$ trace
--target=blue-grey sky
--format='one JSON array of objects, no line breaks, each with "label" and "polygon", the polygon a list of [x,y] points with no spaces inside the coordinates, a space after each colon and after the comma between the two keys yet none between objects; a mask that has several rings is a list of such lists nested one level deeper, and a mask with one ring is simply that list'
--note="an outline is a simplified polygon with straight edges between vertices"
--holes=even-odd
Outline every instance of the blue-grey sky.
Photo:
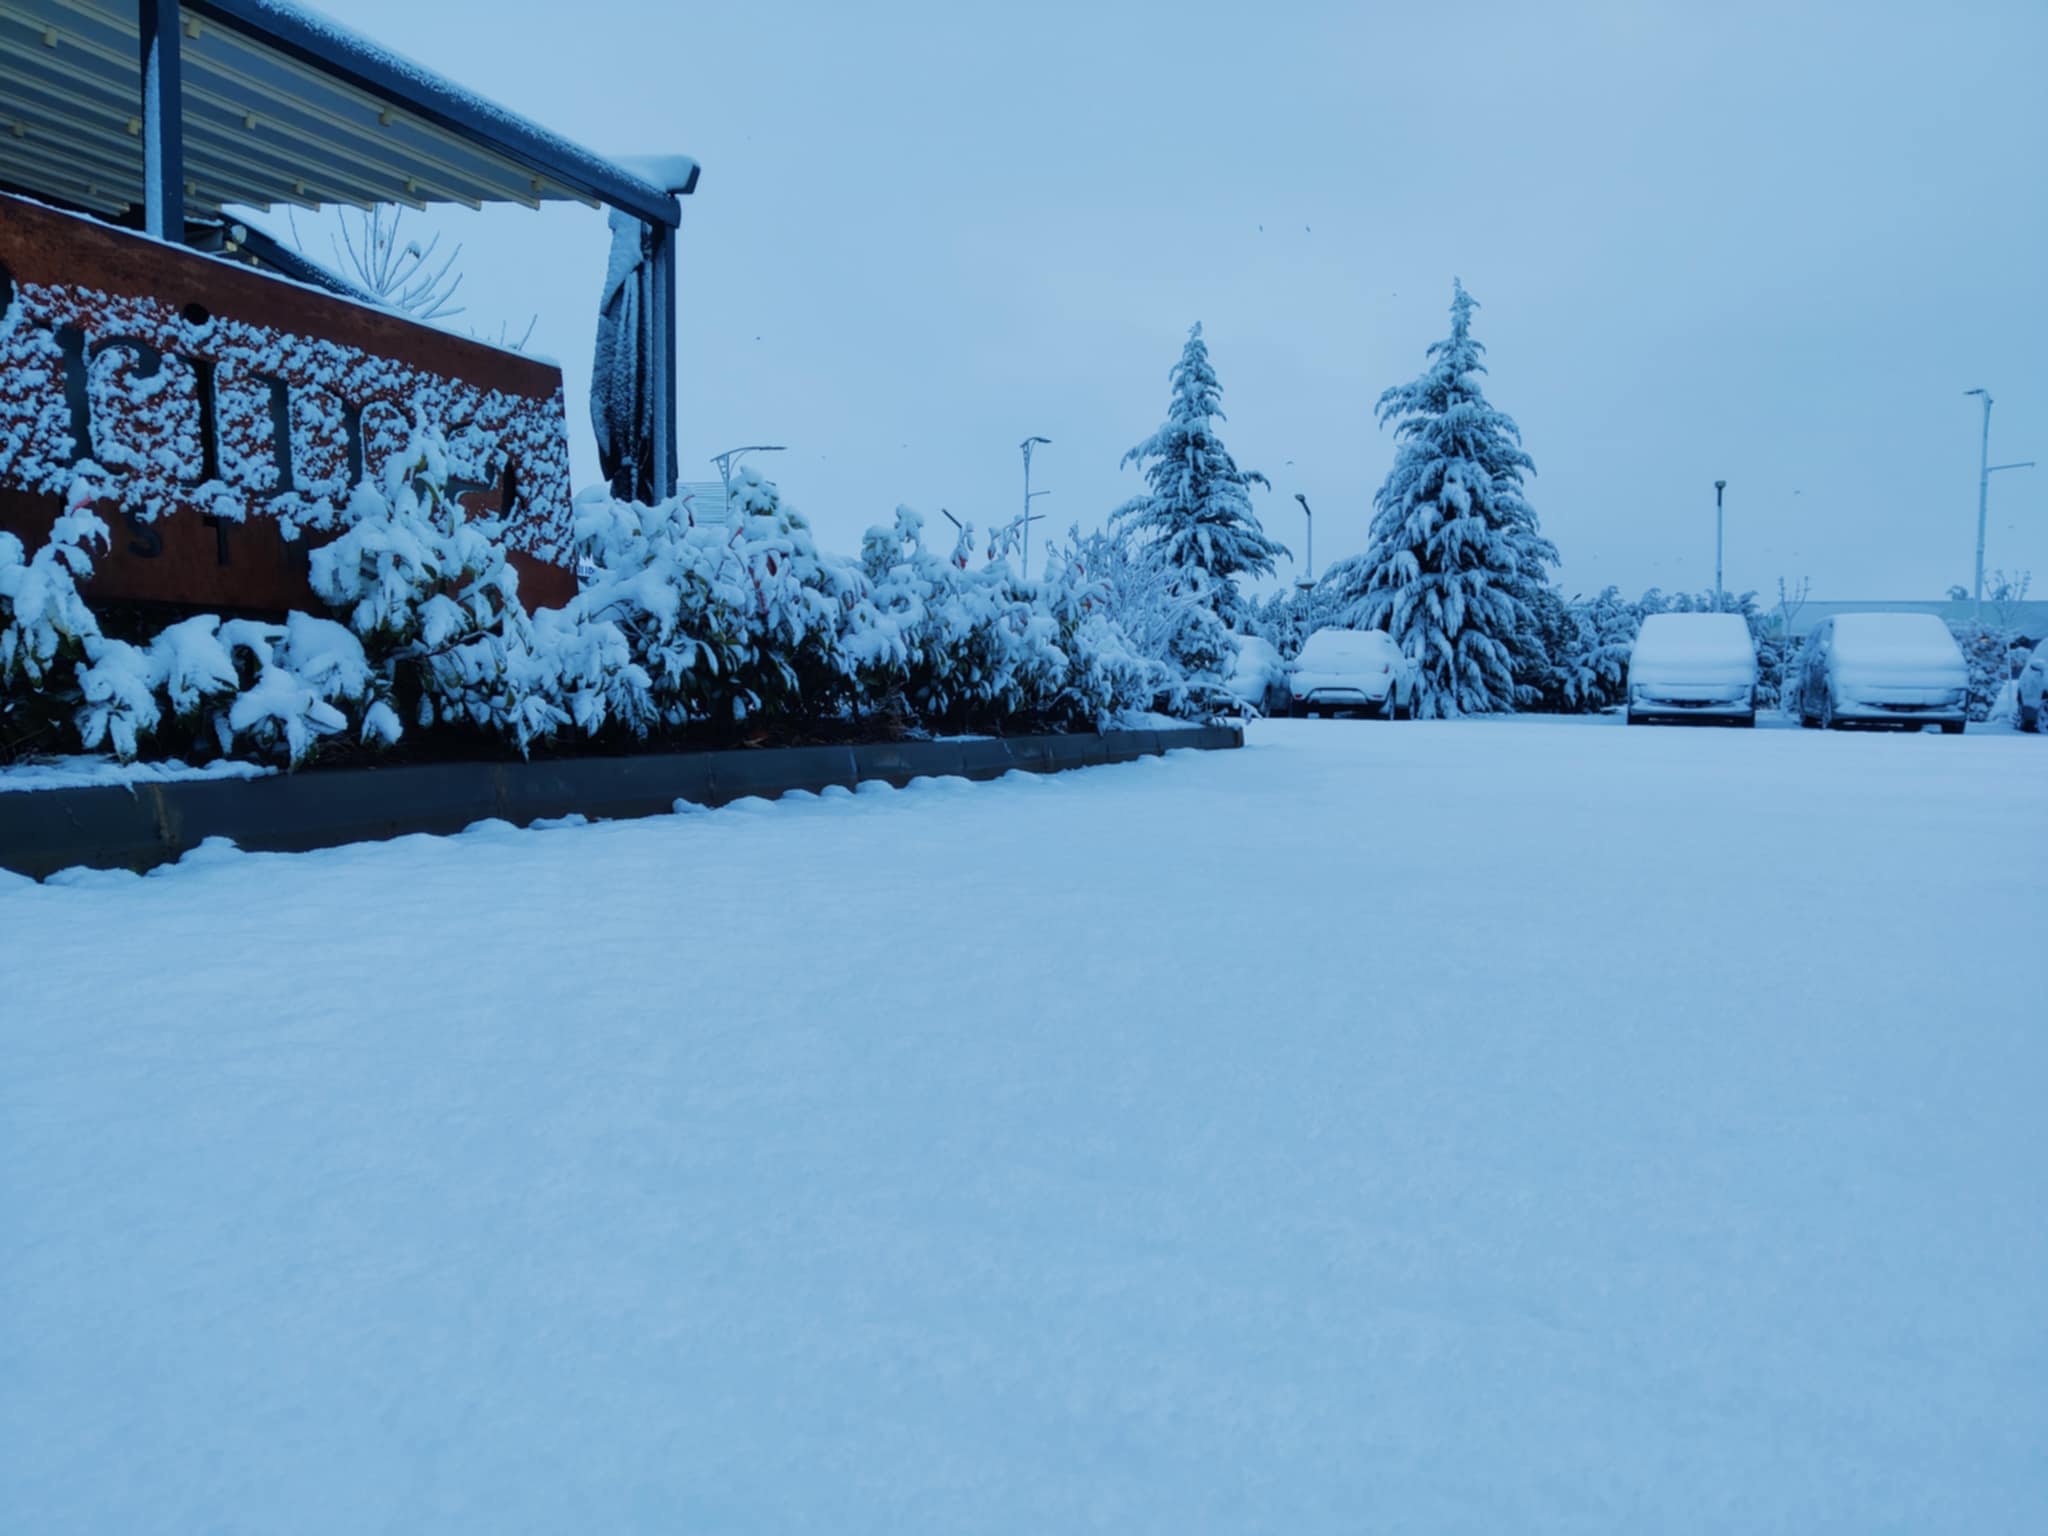
[{"label": "blue-grey sky", "polygon": [[[1495,402],[1518,418],[1539,470],[1531,492],[1570,589],[1711,586],[1714,478],[1728,480],[1727,579],[1738,590],[1809,574],[1820,597],[1925,597],[1970,578],[1981,384],[1995,395],[1992,460],[2048,458],[2048,89],[2048,4],[1375,5],[1365,4],[842,4],[633,0],[327,0],[357,29],[601,152],[694,154],[705,170],[683,228],[681,426],[686,478],[713,478],[707,456],[740,441],[791,444],[768,468],[836,548],[904,502],[989,523],[1017,510],[1020,438],[1050,436],[1033,469],[1053,523],[1093,525],[1140,484],[1118,458],[1157,424],[1186,326],[1202,320],[1225,391],[1228,445],[1275,484],[1258,502],[1270,528],[1303,554],[1297,489],[1317,508],[1316,564],[1359,548],[1393,448],[1371,408],[1443,332],[1454,273],[1476,294]],[[450,217],[466,244],[468,326],[539,318],[533,344],[568,370],[579,481],[595,477],[582,396],[606,243],[603,216],[572,208]],[[1993,476],[1988,565],[2048,574],[2048,467]]]}]

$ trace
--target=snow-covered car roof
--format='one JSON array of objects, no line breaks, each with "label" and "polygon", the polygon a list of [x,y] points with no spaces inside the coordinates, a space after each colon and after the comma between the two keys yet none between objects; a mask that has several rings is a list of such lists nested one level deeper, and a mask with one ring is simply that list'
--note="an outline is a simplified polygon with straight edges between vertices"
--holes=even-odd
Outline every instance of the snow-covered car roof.
[{"label": "snow-covered car roof", "polygon": [[1746,618],[1736,613],[1668,613],[1649,615],[1642,623],[1631,657],[1631,670],[1650,666],[1740,661],[1754,666],[1755,652]]},{"label": "snow-covered car roof", "polygon": [[1834,644],[1839,652],[1873,660],[1945,662],[1960,659],[1960,650],[1947,625],[1933,614],[1910,612],[1842,614],[1833,619]]}]

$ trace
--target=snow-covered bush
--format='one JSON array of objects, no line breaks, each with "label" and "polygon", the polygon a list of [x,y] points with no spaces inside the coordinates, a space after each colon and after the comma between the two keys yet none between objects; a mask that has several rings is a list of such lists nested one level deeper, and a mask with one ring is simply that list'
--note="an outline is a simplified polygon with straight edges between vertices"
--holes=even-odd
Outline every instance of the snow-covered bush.
[{"label": "snow-covered bush", "polygon": [[[1071,529],[1066,544],[1052,549],[1048,569],[1090,592],[1089,601],[1116,624],[1129,657],[1149,663],[1154,690],[1152,708],[1171,713],[1198,713],[1225,704],[1226,682],[1235,665],[1236,643],[1216,612],[1208,578],[1192,568],[1177,571],[1155,558],[1153,549],[1134,540],[1128,531],[1113,525],[1110,530],[1087,535]],[[1137,674],[1130,675],[1130,686],[1138,687]]]},{"label": "snow-covered bush", "polygon": [[2001,691],[2015,674],[2014,651],[2024,649],[2025,641],[2013,631],[1988,620],[1952,622],[1949,627],[1963,653],[1969,672],[1968,719],[1980,721],[1989,719]]},{"label": "snow-covered bush", "polygon": [[[452,724],[506,737],[523,752],[570,720],[556,697],[555,672],[536,650],[534,627],[518,597],[516,576],[494,520],[472,518],[447,488],[449,468],[440,442],[423,434],[404,454],[391,456],[379,485],[360,484],[349,506],[350,525],[340,537],[311,553],[310,578],[315,593],[339,613],[420,725]],[[376,719],[380,731],[396,717],[387,709]],[[282,706],[287,697],[274,686],[266,696]]]},{"label": "snow-covered bush", "polygon": [[[0,762],[26,751],[51,749],[70,728],[79,693],[75,685],[77,667],[90,662],[88,648],[100,638],[99,625],[78,590],[78,583],[91,574],[91,546],[107,543],[105,522],[89,512],[74,510],[58,517],[46,542],[31,555],[15,535],[0,530]],[[105,691],[114,688],[111,675],[101,683]]]},{"label": "snow-covered bush", "polygon": [[646,740],[710,723],[852,721],[877,714],[904,728],[982,729],[1106,724],[1131,711],[1199,708],[1208,674],[1227,672],[1233,643],[1194,577],[1177,592],[1158,566],[1135,560],[1122,537],[1101,535],[1057,553],[1043,582],[1025,580],[1001,557],[975,567],[966,529],[948,557],[927,549],[914,511],[868,533],[857,561],[820,552],[806,520],[751,471],[736,480],[737,519],[730,528],[698,528],[681,501],[642,507],[596,491],[577,499],[576,541],[583,591],[560,611],[527,612],[495,520],[471,517],[447,489],[449,464],[440,444],[424,436],[351,496],[346,529],[310,557],[311,586],[333,617],[293,612],[282,623],[190,616],[140,640],[103,635],[78,590],[104,526],[82,513],[66,519],[35,557],[0,535],[0,752],[82,745],[130,756],[147,749],[198,756],[241,751],[299,764],[324,741],[392,745],[405,723],[497,740],[523,753],[562,733]]},{"label": "snow-covered bush", "polygon": [[150,653],[119,639],[111,639],[95,634],[86,641],[87,662],[77,669],[81,701],[75,718],[80,741],[89,751],[106,747],[124,761],[136,757],[140,741],[155,730],[162,716],[156,695],[157,676]]},{"label": "snow-covered bush", "polygon": [[[832,712],[853,696],[855,661],[845,644],[849,622],[865,594],[859,568],[819,553],[806,520],[783,504],[772,484],[744,470],[735,485],[739,514],[732,529],[697,527],[680,500],[647,507],[591,493],[579,498],[575,535],[586,578],[551,645],[567,644],[587,665],[563,676],[591,675],[590,693],[610,696],[608,715],[635,733],[703,721]],[[618,636],[570,638],[574,628],[606,625]]]}]

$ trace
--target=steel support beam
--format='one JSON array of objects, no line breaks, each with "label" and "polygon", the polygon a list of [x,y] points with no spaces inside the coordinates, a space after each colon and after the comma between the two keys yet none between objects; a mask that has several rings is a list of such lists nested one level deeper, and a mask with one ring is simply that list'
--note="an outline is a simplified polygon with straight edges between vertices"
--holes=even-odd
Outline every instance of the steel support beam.
[{"label": "steel support beam", "polygon": [[658,224],[647,225],[652,244],[650,277],[655,357],[651,359],[649,403],[652,419],[648,426],[652,440],[653,479],[649,501],[663,501],[676,495],[678,481],[676,384],[677,376],[676,316],[676,258],[677,228]]},{"label": "steel support beam", "polygon": [[181,0],[138,0],[142,97],[140,118],[144,165],[144,230],[153,237],[183,244],[185,228],[185,182],[182,127]]}]

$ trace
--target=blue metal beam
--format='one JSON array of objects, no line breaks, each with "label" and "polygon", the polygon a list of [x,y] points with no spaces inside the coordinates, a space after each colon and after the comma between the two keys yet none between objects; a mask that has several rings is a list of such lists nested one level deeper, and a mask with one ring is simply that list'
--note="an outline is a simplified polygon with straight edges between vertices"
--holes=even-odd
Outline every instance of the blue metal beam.
[{"label": "blue metal beam", "polygon": [[[672,229],[681,221],[677,198],[416,67],[400,67],[403,62],[346,32],[316,24],[304,14],[270,0],[184,0],[191,10],[224,22],[309,65],[490,148],[539,175],[650,223]],[[151,4],[177,6],[180,0],[141,0],[146,14]],[[695,173],[680,193],[695,191]]]},{"label": "blue metal beam", "polygon": [[652,277],[654,330],[658,339],[652,374],[652,421],[654,482],[652,501],[666,500],[676,495],[678,480],[677,447],[678,442],[676,316],[677,241],[679,229],[649,226],[654,248]]},{"label": "blue metal beam", "polygon": [[140,117],[143,146],[145,231],[153,237],[182,243],[185,229],[182,127],[181,0],[138,0],[142,97]]}]

